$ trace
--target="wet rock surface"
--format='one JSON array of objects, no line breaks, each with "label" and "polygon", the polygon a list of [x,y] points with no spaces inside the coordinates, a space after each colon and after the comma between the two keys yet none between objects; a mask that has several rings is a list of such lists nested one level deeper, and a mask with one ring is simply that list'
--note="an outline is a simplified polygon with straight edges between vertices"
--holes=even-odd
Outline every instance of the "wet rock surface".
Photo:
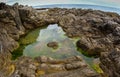
[{"label": "wet rock surface", "polygon": [[22,77],[67,77],[65,76],[72,77],[70,76],[77,77],[75,76],[80,77],[100,77],[96,72],[88,67],[88,66],[80,56],[76,56],[62,60],[58,60],[57,58],[57,60],[49,57],[41,56],[42,57],[38,57],[35,59],[34,60],[28,57],[21,57],[16,61],[14,62],[15,66],[15,70],[16,69],[12,75],[10,76],[13,77],[17,77],[15,76]]},{"label": "wet rock surface", "polygon": [[58,48],[58,43],[56,42],[50,42],[46,45],[51,48],[56,49]]},{"label": "wet rock surface", "polygon": [[[85,9],[62,9],[58,8],[48,9],[44,11],[34,9],[31,7],[15,4],[12,6],[7,5],[3,3],[0,3],[0,60],[0,75],[3,77],[13,77],[17,76],[24,77],[35,77],[39,76],[44,77],[99,77],[94,71],[89,68],[88,68],[87,64],[80,60],[75,57],[69,58],[71,59],[61,60],[55,60],[51,58],[43,57],[38,58],[34,60],[30,58],[25,57],[21,57],[15,61],[11,61],[11,52],[19,47],[18,41],[21,36],[25,34],[29,31],[36,28],[41,27],[45,25],[56,23],[60,25],[66,33],[67,36],[72,37],[80,37],[81,39],[77,42],[77,46],[91,55],[99,55],[100,58],[101,56],[101,66],[104,72],[110,77],[120,77],[119,69],[120,67],[119,61],[120,61],[119,55],[120,49],[120,17],[119,15],[115,13],[105,12],[97,10]],[[105,53],[103,54],[100,53]],[[50,70],[48,71],[45,70]],[[40,75],[43,74],[42,76]]]}]

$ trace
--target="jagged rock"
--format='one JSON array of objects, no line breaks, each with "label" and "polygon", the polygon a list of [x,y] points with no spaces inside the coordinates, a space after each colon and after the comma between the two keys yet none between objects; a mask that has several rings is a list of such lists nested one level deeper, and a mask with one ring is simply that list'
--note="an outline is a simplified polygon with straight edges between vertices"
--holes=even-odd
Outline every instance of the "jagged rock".
[{"label": "jagged rock", "polygon": [[9,69],[8,70],[11,60],[11,54],[8,52],[0,52],[0,77],[6,77],[10,74]]},{"label": "jagged rock", "polygon": [[101,61],[101,65],[100,65],[103,70],[108,77],[120,77],[120,51],[114,51],[107,53],[107,52],[102,54],[101,58],[100,59]]},{"label": "jagged rock", "polygon": [[[96,57],[100,56],[101,52],[105,52],[112,49],[110,48],[114,48],[113,47],[111,42],[106,42],[110,40],[106,38],[102,38],[95,40],[97,39],[87,37],[83,37],[78,41],[76,42],[78,43],[76,43],[78,47],[82,49],[83,51],[84,49],[85,54],[86,54],[90,56],[96,56]],[[109,45],[108,46],[108,44],[109,44]]]},{"label": "jagged rock", "polygon": [[35,77],[36,72],[35,71],[37,68],[36,64],[35,66],[35,61],[28,57],[22,57],[18,59],[15,63],[15,69],[16,69],[12,75],[11,77],[17,77],[15,76],[22,77]]},{"label": "jagged rock", "polygon": [[[1,60],[0,65],[2,66],[3,61],[5,61],[7,65],[8,63],[14,64],[13,61],[8,62],[8,59],[11,59],[11,54],[9,54],[19,46],[18,42],[17,42],[22,35],[27,33],[29,31],[38,27],[45,26],[49,24],[58,23],[63,29],[66,33],[67,36],[72,37],[80,37],[80,39],[77,43],[77,46],[89,54],[94,55],[99,55],[104,52],[109,52],[116,49],[119,51],[120,49],[120,17],[119,15],[115,13],[105,12],[97,10],[85,9],[68,9],[62,8],[64,9],[57,8],[53,8],[42,11],[38,9],[33,9],[32,7],[15,4],[12,6],[7,5],[3,3],[0,3],[0,52],[2,52],[2,54],[0,53]],[[13,75],[29,77],[34,77],[36,74],[36,69],[39,75],[40,74],[46,74],[46,70],[44,69],[45,71],[41,70],[38,69],[45,66],[49,69],[49,74],[55,72],[55,74],[45,75],[42,76],[45,77],[57,77],[55,76],[62,77],[66,77],[64,76],[71,77],[78,77],[82,76],[85,77],[89,77],[93,76],[96,77],[100,77],[93,71],[88,70],[86,65],[85,63],[81,63],[82,60],[78,57],[71,58],[63,60],[55,60],[51,58],[46,57],[38,58],[35,60],[31,60],[31,58],[28,58],[24,60],[22,56],[21,59],[16,60],[15,68],[16,68],[14,73],[13,74]],[[119,68],[119,59],[114,57],[114,58],[107,55],[119,55],[119,53],[113,52],[110,54],[106,55],[106,57],[102,56],[101,57],[102,66],[103,70],[110,76],[114,76],[114,75],[119,77]],[[8,74],[12,74],[7,72],[7,67],[3,66],[4,68],[0,69],[0,72],[0,73],[4,72],[3,75]],[[112,63],[112,66],[110,64],[110,66],[106,63],[107,64],[102,63],[104,62],[103,60],[105,60],[105,62],[111,63]],[[39,66],[37,66],[33,64],[37,59],[38,65]],[[39,63],[43,64],[41,67]],[[113,66],[114,60],[116,64],[114,64]],[[51,69],[52,69],[55,68],[55,70],[50,70]],[[5,71],[1,71],[3,69],[5,69]],[[31,71],[26,71],[26,70],[30,70]],[[60,70],[65,70],[63,71]]]},{"label": "jagged rock", "polygon": [[1,28],[0,31],[0,38],[1,36],[0,41],[0,49],[2,53],[7,52],[11,52],[17,48],[18,48],[19,45],[18,44],[15,40],[10,37],[6,30]]}]

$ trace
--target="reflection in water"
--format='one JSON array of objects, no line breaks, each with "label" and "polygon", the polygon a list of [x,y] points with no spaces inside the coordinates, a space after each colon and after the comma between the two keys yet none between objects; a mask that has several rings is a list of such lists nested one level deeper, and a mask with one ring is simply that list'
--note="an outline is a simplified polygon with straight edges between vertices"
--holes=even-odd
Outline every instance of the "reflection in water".
[{"label": "reflection in water", "polygon": [[[98,65],[95,65],[93,62],[94,58],[93,57],[89,57],[85,56],[79,52],[83,51],[80,49],[77,50],[76,43],[79,38],[67,38],[69,37],[65,36],[65,32],[63,31],[61,27],[60,27],[56,24],[52,24],[54,25],[50,25],[45,29],[37,29],[31,32],[26,36],[20,40],[20,48],[17,49],[13,54],[13,59],[14,59],[18,58],[16,57],[22,55],[22,52],[19,51],[23,51],[23,55],[25,56],[29,56],[34,58],[35,57],[44,55],[50,57],[61,59],[63,59],[67,57],[79,55],[88,63],[90,67],[94,68],[95,70],[98,69]],[[47,46],[48,43],[52,43],[50,42],[56,42],[58,45],[57,49],[52,48]],[[96,71],[101,71],[99,70],[98,70]]]},{"label": "reflection in water", "polygon": [[[77,39],[69,38],[66,36],[65,37],[65,32],[63,31],[61,27],[60,28],[57,24],[53,24],[51,25],[50,25],[45,29],[40,30],[39,35],[36,41],[36,42],[33,43],[25,47],[25,49],[23,51],[23,55],[33,57],[33,58],[39,56],[44,55],[50,57],[56,58],[63,59],[67,57],[78,55],[82,56],[86,61],[88,63],[91,65],[92,65],[92,60],[95,58],[91,57],[92,58],[88,57],[87,57],[83,55],[78,51],[77,50],[76,43]],[[51,42],[57,42],[59,47],[56,49],[51,48],[46,45]]]},{"label": "reflection in water", "polygon": [[[45,29],[40,30],[39,36],[38,37],[36,41],[36,42],[33,43],[27,46],[26,47],[24,50],[23,55],[27,56],[36,57],[41,55],[50,56],[48,57],[58,58],[62,59],[67,57],[76,55],[80,55],[80,54],[77,50],[76,52],[76,47],[72,39],[71,39],[66,36],[65,37],[65,32],[63,31],[61,27],[60,27],[56,24],[52,24],[54,25],[50,25]],[[50,42],[57,42],[59,46],[57,49],[54,49],[47,46],[47,44]]]}]

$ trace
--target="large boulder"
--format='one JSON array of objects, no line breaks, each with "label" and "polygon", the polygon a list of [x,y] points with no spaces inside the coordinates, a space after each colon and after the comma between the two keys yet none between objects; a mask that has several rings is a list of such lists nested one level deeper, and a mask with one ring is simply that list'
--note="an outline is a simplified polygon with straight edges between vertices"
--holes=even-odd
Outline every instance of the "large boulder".
[{"label": "large boulder", "polygon": [[105,38],[95,39],[91,37],[92,38],[88,37],[81,37],[79,41],[78,40],[76,44],[77,46],[77,47],[82,49],[84,54],[91,56],[100,57],[101,53],[104,52],[109,51],[107,50],[112,50],[112,48],[114,48],[111,42],[107,42],[109,41],[109,38]]}]

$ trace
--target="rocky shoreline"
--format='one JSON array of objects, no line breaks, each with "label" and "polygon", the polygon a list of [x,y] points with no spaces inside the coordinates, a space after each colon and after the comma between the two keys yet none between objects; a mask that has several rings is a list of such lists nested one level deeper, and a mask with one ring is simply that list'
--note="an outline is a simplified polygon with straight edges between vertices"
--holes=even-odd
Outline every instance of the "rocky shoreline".
[{"label": "rocky shoreline", "polygon": [[14,61],[11,60],[11,52],[19,47],[19,43],[17,41],[24,35],[29,31],[30,31],[39,27],[42,27],[46,25],[53,24],[59,24],[66,33],[68,37],[80,37],[80,39],[76,44],[78,47],[85,51],[86,51],[87,54],[99,57],[101,62],[100,65],[103,70],[105,75],[108,77],[120,77],[120,25],[120,17],[119,15],[115,13],[105,12],[97,10],[85,9],[77,9],[73,8],[73,9],[60,8],[56,8],[41,10],[34,9],[31,7],[15,4],[12,6],[7,5],[3,3],[0,3],[0,60],[0,77],[52,77],[101,77],[101,75],[95,72],[95,71],[88,67],[88,66],[80,56],[76,56],[63,60],[57,60],[43,56],[33,59],[29,57],[24,57],[22,56]]}]

